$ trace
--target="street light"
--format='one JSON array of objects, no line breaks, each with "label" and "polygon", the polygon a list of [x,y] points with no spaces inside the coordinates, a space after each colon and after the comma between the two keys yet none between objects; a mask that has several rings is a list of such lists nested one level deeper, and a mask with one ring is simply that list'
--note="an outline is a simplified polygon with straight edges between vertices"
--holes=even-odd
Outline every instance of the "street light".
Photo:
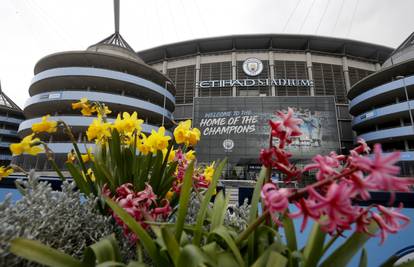
[{"label": "street light", "polygon": [[395,77],[398,81],[399,80],[401,79],[403,83],[406,99],[408,105],[410,118],[411,124],[414,129],[413,116],[411,111],[411,107],[408,95],[408,93],[405,81],[405,77],[403,76],[397,76]]},{"label": "street light", "polygon": [[166,100],[166,93],[168,92],[167,85],[172,83],[168,81],[165,81],[165,90],[163,94],[163,105],[162,120],[162,126],[164,126],[165,117],[164,112],[165,112]]}]

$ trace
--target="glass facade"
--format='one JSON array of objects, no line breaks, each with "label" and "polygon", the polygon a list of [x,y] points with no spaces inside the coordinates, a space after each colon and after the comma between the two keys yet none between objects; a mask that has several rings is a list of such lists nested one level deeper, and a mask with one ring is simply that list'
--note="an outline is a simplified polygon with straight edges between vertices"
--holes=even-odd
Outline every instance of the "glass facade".
[{"label": "glass facade", "polygon": [[175,96],[176,104],[181,104],[192,103],[193,101],[195,86],[195,65],[190,65],[190,66],[168,69],[167,75],[174,83],[176,87],[176,94]]},{"label": "glass facade", "polygon": [[[295,61],[274,61],[274,67],[275,79],[283,78],[292,79],[308,79],[308,73],[305,62]],[[281,96],[310,96],[310,87],[296,86],[276,86],[275,90],[276,95]]]},{"label": "glass facade", "polygon": [[[200,81],[207,80],[232,80],[232,69],[231,62],[219,62],[217,63],[209,63],[200,65]],[[228,96],[232,95],[232,87],[224,87],[222,88],[200,88],[200,96],[205,97]]]}]

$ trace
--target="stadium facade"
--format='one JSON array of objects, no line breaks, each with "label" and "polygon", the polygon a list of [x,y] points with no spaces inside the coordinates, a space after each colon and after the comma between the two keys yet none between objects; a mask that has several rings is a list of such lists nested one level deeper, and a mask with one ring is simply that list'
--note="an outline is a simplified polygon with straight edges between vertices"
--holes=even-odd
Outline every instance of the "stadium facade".
[{"label": "stadium facade", "polygon": [[268,130],[267,120],[274,117],[275,111],[293,107],[304,121],[303,129],[304,135],[291,149],[298,163],[309,160],[312,155],[332,150],[345,153],[354,144],[354,137],[351,127],[347,94],[353,85],[381,68],[381,64],[389,57],[393,49],[378,45],[343,39],[302,35],[260,34],[262,35],[243,35],[201,39],[165,45],[138,52],[138,54],[145,62],[169,77],[176,84],[176,108],[174,114],[175,120],[194,119],[194,125],[201,128],[203,137],[197,152],[201,161],[209,161],[227,156],[238,176],[249,177],[249,170],[257,168],[260,147],[266,146]]},{"label": "stadium facade", "polygon": [[[98,101],[108,106],[112,112],[108,116],[110,121],[114,120],[117,114],[124,111],[131,113],[137,111],[140,118],[144,120],[142,127],[143,132],[149,133],[153,129],[157,130],[159,126],[163,125],[167,128],[171,128],[175,101],[175,89],[171,81],[164,75],[144,63],[118,32],[96,44],[91,46],[85,51],[73,51],[58,53],[46,56],[37,62],[34,69],[34,77],[29,88],[30,98],[25,102],[24,113],[26,120],[21,123],[18,130],[18,136],[23,137],[31,133],[31,128],[33,124],[41,121],[42,116],[50,114],[50,120],[63,121],[70,126],[80,145],[81,152],[85,153],[87,147],[91,146],[87,139],[85,131],[95,117],[85,117],[77,110],[73,110],[71,104],[85,97],[90,101]],[[67,135],[61,129],[52,135],[44,134],[41,139],[49,142],[48,146],[54,151],[57,164],[63,167],[67,157],[67,153],[73,148]],[[25,168],[34,168],[40,170],[52,169],[42,152],[37,156],[24,155],[13,158],[13,162]]]},{"label": "stadium facade", "polygon": [[350,112],[353,116],[352,127],[358,137],[365,139],[370,144],[377,143],[381,143],[384,151],[389,152],[396,150],[402,151],[400,164],[402,168],[402,174],[409,176],[414,175],[414,125],[413,118],[414,98],[414,32],[399,46],[383,64],[383,67],[375,73],[370,75],[353,85],[348,94],[350,101]]},{"label": "stadium facade", "polygon": [[11,153],[9,149],[10,144],[15,143],[21,141],[17,134],[17,132],[19,125],[24,119],[23,112],[18,105],[13,102],[0,88],[0,166],[6,166],[10,164],[12,157]]}]

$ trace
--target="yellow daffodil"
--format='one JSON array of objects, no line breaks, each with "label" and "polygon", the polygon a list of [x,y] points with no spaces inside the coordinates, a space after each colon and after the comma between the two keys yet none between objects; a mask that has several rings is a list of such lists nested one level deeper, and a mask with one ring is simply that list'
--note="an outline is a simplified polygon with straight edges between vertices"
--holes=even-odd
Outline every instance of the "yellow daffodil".
[{"label": "yellow daffodil", "polygon": [[168,158],[168,162],[170,162],[174,161],[176,153],[176,151],[175,150],[171,150]]},{"label": "yellow daffodil", "polygon": [[88,105],[88,100],[85,96],[84,98],[81,98],[79,102],[73,103],[72,104],[72,109],[74,110],[83,108],[83,105]]},{"label": "yellow daffodil", "polygon": [[178,126],[175,128],[174,133],[174,137],[177,144],[184,144],[188,146],[189,145],[193,146],[197,144],[200,139],[201,134],[199,130],[196,128],[191,128],[191,120],[185,120],[187,121],[180,122]]},{"label": "yellow daffodil", "polygon": [[175,193],[175,192],[170,189],[167,193],[166,195],[166,199],[169,201],[171,201]]},{"label": "yellow daffodil", "polygon": [[185,157],[187,161],[191,161],[195,159],[195,151],[193,150],[188,151],[185,155]]},{"label": "yellow daffodil", "polygon": [[141,131],[141,125],[143,122],[143,120],[137,118],[137,112],[133,112],[131,116],[128,112],[123,112],[122,116],[122,120],[121,118],[121,114],[118,114],[117,118],[114,123],[113,126],[115,128],[121,133],[128,134],[126,133],[131,133],[135,131],[137,131],[138,136],[139,135]]},{"label": "yellow daffodil", "polygon": [[73,149],[67,154],[67,160],[66,162],[70,163],[74,163],[74,162],[76,159],[76,155]]},{"label": "yellow daffodil", "polygon": [[161,151],[167,148],[168,146],[168,141],[172,138],[169,136],[165,136],[165,129],[163,126],[159,128],[158,131],[152,130],[151,135],[149,136],[147,141],[151,147],[151,152],[153,152],[153,153],[159,150],[161,150]]},{"label": "yellow daffodil", "polygon": [[96,107],[91,105],[88,101],[88,99],[84,97],[85,98],[81,98],[79,102],[75,103],[72,103],[72,109],[81,109],[81,111],[82,115],[87,116],[91,116],[95,111],[96,113]]},{"label": "yellow daffodil", "polygon": [[94,161],[94,155],[92,153],[92,147],[89,147],[86,154],[83,154],[81,155],[82,159],[83,162],[86,163],[90,161]]},{"label": "yellow daffodil", "polygon": [[48,121],[48,119],[50,116],[51,115],[47,115],[42,117],[42,121],[38,123],[34,123],[32,126],[32,130],[34,133],[38,133],[43,132],[52,133],[56,132],[57,128],[57,122],[55,121]]},{"label": "yellow daffodil", "polygon": [[[92,182],[95,182],[96,178],[91,168],[90,167],[87,171],[87,175],[88,175]],[[86,176],[84,175],[83,175],[85,180],[86,180]]]},{"label": "yellow daffodil", "polygon": [[201,132],[196,128],[191,129],[193,130],[188,131],[188,135],[187,140],[189,145],[194,146],[200,141]]},{"label": "yellow daffodil", "polygon": [[87,132],[86,132],[88,140],[91,141],[95,139],[97,143],[101,143],[102,144],[106,143],[107,137],[108,139],[111,135],[110,129],[111,127],[109,123],[105,123],[99,115],[98,118],[93,120],[93,121],[89,126]]},{"label": "yellow daffodil", "polygon": [[151,152],[151,146],[148,142],[148,138],[142,132],[141,136],[142,137],[137,140],[137,147],[141,154],[146,155]]},{"label": "yellow daffodil", "polygon": [[[167,161],[168,163],[173,161],[175,158],[175,150],[171,150],[168,156],[168,160]],[[162,149],[163,156],[164,160],[168,151],[168,149],[164,149],[163,151]]]},{"label": "yellow daffodil", "polygon": [[44,150],[39,146],[38,146],[40,143],[40,139],[38,138],[33,139],[34,135],[34,133],[32,134],[27,136],[23,138],[23,140],[19,143],[15,143],[10,145],[10,149],[13,155],[20,155],[23,153],[27,153],[31,155],[36,155],[42,151]]},{"label": "yellow daffodil", "polygon": [[177,144],[179,144],[186,143],[187,137],[186,139],[187,133],[191,127],[191,120],[185,120],[187,121],[180,122],[178,126],[174,129],[174,137]]},{"label": "yellow daffodil", "polygon": [[5,177],[6,177],[12,174],[13,172],[13,168],[9,166],[10,167],[6,167],[2,166],[0,168],[0,182],[2,178]]},{"label": "yellow daffodil", "polygon": [[103,104],[102,103],[103,110],[101,112],[106,115],[113,113],[112,112],[108,107],[109,106],[107,106]]},{"label": "yellow daffodil", "polygon": [[211,182],[212,180],[212,179],[214,172],[214,168],[215,162],[213,162],[213,163],[206,167],[204,171],[203,175],[207,181]]}]

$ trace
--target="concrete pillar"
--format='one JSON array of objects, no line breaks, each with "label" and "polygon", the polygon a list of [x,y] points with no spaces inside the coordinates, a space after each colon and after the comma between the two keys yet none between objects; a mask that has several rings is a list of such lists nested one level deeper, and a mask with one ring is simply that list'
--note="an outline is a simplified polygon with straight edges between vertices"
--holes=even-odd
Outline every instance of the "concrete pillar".
[{"label": "concrete pillar", "polygon": [[343,72],[345,81],[345,84],[347,92],[349,91],[351,87],[349,74],[349,70],[348,66],[347,57],[345,56],[343,56],[342,59]]},{"label": "concrete pillar", "polygon": [[[268,59],[270,71],[270,78],[271,80],[275,79],[274,66],[274,58],[273,51],[269,51],[268,55]],[[276,94],[276,89],[274,85],[272,85],[271,88],[271,96],[275,96]]]},{"label": "concrete pillar", "polygon": [[[237,63],[236,52],[232,52],[232,80],[236,80],[237,78]],[[237,94],[237,91],[236,86],[233,86],[232,89],[232,95],[234,98]]]},{"label": "concrete pillar", "polygon": [[165,75],[167,75],[168,62],[165,60],[163,62],[162,69],[162,73]]},{"label": "concrete pillar", "polygon": [[199,89],[200,73],[201,57],[202,56],[198,55],[196,57],[195,76],[196,81],[195,82],[195,95],[193,96],[198,97],[199,95]]},{"label": "concrete pillar", "polygon": [[[312,63],[312,59],[311,54],[310,52],[306,52],[306,64],[308,75],[309,80],[313,81]],[[310,95],[313,96],[315,95],[314,89],[314,85],[313,84],[310,88]]]}]

